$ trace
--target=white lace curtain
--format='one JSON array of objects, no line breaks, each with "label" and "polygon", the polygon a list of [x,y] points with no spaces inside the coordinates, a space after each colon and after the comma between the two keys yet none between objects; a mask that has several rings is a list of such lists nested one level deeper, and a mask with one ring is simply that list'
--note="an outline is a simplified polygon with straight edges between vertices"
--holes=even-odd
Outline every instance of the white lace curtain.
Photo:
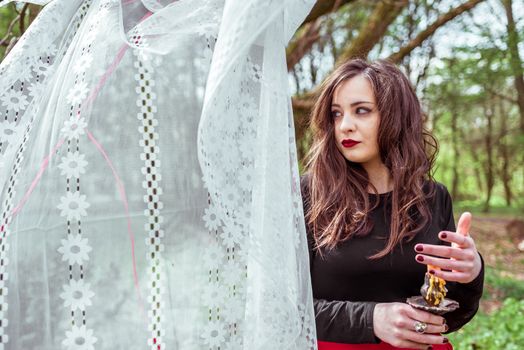
[{"label": "white lace curtain", "polygon": [[33,3],[48,3],[0,67],[0,349],[155,349],[316,349],[309,269],[284,47],[314,3],[310,0],[36,0]]}]

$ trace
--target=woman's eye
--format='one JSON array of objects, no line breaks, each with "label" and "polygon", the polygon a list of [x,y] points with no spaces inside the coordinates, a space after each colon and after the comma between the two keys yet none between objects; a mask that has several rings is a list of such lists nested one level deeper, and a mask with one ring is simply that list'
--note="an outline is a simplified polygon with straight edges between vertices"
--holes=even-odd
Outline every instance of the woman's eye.
[{"label": "woman's eye", "polygon": [[362,107],[358,107],[356,110],[356,114],[365,114],[371,111],[367,108]]},{"label": "woman's eye", "polygon": [[335,118],[341,115],[340,112],[336,111],[332,111],[331,114],[333,118]]}]

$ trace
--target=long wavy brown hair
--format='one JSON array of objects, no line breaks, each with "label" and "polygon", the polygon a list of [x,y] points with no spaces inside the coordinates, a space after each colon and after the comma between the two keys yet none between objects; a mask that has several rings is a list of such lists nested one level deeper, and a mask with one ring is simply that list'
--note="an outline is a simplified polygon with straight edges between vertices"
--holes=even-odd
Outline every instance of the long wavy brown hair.
[{"label": "long wavy brown hair", "polygon": [[334,120],[331,114],[331,105],[335,90],[345,81],[359,75],[368,79],[375,95],[380,116],[378,135],[378,143],[381,160],[389,170],[393,181],[393,190],[391,194],[390,219],[390,234],[384,248],[368,258],[373,259],[384,257],[404,241],[410,241],[418,233],[424,229],[431,219],[429,203],[435,192],[432,169],[438,148],[437,140],[424,127],[425,115],[415,92],[406,76],[393,64],[386,61],[369,62],[359,59],[354,59],[343,64],[327,77],[320,89],[319,95],[312,112],[310,124],[313,134],[313,144],[306,157],[306,168],[309,174],[308,181],[310,207],[305,214],[306,221],[312,228],[317,250],[324,248],[333,249],[338,243],[356,236],[368,235],[373,226],[368,214],[378,205],[378,201],[371,203],[367,188],[377,192],[369,180],[368,174],[360,164],[348,161],[336,147]]}]

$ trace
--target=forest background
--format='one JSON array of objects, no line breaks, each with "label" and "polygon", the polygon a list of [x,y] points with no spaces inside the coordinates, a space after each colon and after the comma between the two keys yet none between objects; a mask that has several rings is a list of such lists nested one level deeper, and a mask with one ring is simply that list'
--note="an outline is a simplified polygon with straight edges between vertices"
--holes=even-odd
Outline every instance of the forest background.
[{"label": "forest background", "polygon": [[[434,175],[436,180],[446,185],[453,198],[456,219],[465,209],[473,213],[473,227],[471,231],[486,262],[486,286],[479,313],[473,321],[450,337],[456,350],[471,349],[524,349],[524,50],[524,0],[319,0],[286,48],[290,87],[292,91],[296,136],[301,170],[304,156],[311,145],[311,132],[308,126],[310,112],[319,86],[328,73],[349,58],[388,59],[399,65],[410,78],[422,101],[427,115],[426,126],[438,139],[440,146]],[[25,4],[11,4],[0,9],[0,61],[5,57],[41,10],[41,6]]]}]

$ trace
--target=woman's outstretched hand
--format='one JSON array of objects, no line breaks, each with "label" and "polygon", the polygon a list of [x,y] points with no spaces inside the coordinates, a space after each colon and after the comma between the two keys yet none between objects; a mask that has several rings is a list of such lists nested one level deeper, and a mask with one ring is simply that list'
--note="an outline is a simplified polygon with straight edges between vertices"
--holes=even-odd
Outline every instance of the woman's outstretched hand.
[{"label": "woman's outstretched hand", "polygon": [[[428,312],[416,309],[404,303],[380,303],[375,306],[373,317],[373,326],[375,335],[381,340],[399,348],[422,349],[429,349],[430,345],[447,343],[448,339],[439,334],[448,330],[447,326],[443,317],[432,314]],[[417,326],[423,325],[423,332],[421,329],[417,332]]]},{"label": "woman's outstretched hand", "polygon": [[450,242],[451,246],[434,245],[424,244],[417,244],[414,250],[421,254],[416,255],[417,262],[427,265],[432,265],[441,269],[429,270],[429,272],[447,281],[454,281],[462,283],[468,283],[474,280],[480,273],[482,265],[480,256],[476,248],[474,240],[469,234],[471,223],[471,214],[465,211],[460,218],[457,227],[457,232],[443,231],[439,233],[439,238],[443,241]]}]

